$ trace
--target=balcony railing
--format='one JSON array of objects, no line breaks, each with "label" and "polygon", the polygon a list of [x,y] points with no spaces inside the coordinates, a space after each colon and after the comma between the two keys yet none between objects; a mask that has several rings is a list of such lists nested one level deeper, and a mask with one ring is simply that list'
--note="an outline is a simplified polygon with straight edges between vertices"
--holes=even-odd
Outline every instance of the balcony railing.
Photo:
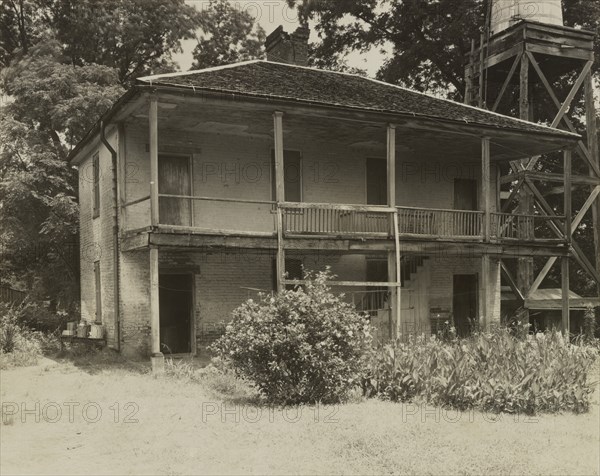
[{"label": "balcony railing", "polygon": [[410,207],[397,207],[399,220],[399,234],[455,238],[459,237],[478,238],[482,237],[482,226],[484,213],[480,211],[474,211],[443,209],[430,209]]},{"label": "balcony railing", "polygon": [[521,241],[546,240],[554,240],[559,241],[563,240],[564,232],[562,231],[565,221],[565,216],[550,217],[541,215],[514,214],[493,212],[491,215],[491,234],[493,238],[504,241]]},{"label": "balcony railing", "polygon": [[[483,241],[484,212],[479,211],[423,208],[402,206],[393,208],[381,206],[294,202],[277,203],[265,200],[186,196],[159,194],[159,225],[166,228],[191,229],[196,232],[230,233],[244,233],[264,235],[274,235],[277,230],[277,208],[281,209],[282,229],[285,236],[300,236],[388,238],[394,230],[393,215],[397,212],[399,236],[414,237],[470,240]],[[563,241],[564,216],[522,215],[492,212],[490,216],[490,238],[494,241],[531,241],[536,240]],[[150,201],[148,196],[129,202],[123,206],[124,230],[138,230],[150,226]]]},{"label": "balcony railing", "polygon": [[387,236],[391,229],[391,219],[394,209],[385,207],[354,205],[344,205],[309,203],[291,203],[287,202],[280,205],[282,209],[283,231],[287,234],[332,235],[375,235]]}]

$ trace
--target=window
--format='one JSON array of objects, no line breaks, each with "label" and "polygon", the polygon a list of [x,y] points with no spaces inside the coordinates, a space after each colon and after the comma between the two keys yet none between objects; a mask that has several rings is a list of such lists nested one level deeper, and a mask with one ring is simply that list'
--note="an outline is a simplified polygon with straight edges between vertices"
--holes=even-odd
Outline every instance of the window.
[{"label": "window", "polygon": [[[301,153],[298,151],[284,150],[284,189],[285,201],[290,202],[302,202],[302,184],[301,161]],[[272,167],[271,168],[272,200],[276,200],[275,160],[274,153],[272,149],[271,160]]]},{"label": "window", "polygon": [[96,261],[94,264],[94,272],[95,290],[96,312],[95,320],[98,324],[102,322],[102,305],[101,286],[101,282],[100,261]]},{"label": "window", "polygon": [[99,159],[99,155],[97,152],[93,157],[92,161],[93,173],[93,218],[99,217],[100,213],[100,174]]}]

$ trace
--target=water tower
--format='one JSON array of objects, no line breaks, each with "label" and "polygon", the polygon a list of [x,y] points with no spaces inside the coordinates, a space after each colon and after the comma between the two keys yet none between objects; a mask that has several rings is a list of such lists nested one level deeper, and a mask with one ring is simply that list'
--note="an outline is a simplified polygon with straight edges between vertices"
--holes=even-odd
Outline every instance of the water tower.
[{"label": "water tower", "polygon": [[[585,136],[574,151],[565,151],[564,171],[571,175],[568,191],[562,186],[564,173],[540,173],[538,156],[513,164],[500,180],[504,191],[502,209],[509,213],[534,215],[539,214],[550,215],[554,212],[547,202],[548,195],[561,193],[564,197],[563,215],[568,219],[565,228],[571,258],[598,284],[598,297],[600,297],[600,165],[594,103],[594,88],[591,70],[594,60],[593,44],[595,36],[593,32],[564,26],[561,0],[488,0],[486,25],[479,41],[473,41],[467,60],[465,103],[536,122],[541,121],[558,128],[577,132],[571,117],[573,103],[583,96],[586,130]],[[516,284],[525,310],[523,317],[527,318],[534,296],[543,286],[544,279],[558,258],[550,257],[541,269],[535,271],[533,258],[522,258],[518,260],[515,277],[506,275],[506,280]],[[593,216],[595,253],[586,255],[571,236],[587,212]],[[569,258],[561,258],[562,289],[559,297],[563,330],[569,329]],[[576,188],[585,190],[587,199],[579,203],[571,203],[571,190]],[[571,174],[571,157],[586,165],[577,169],[589,171],[587,175],[575,175]],[[525,235],[530,234],[533,240],[533,230],[522,230]],[[546,190],[546,196],[539,191]],[[503,272],[509,273],[507,266]]]}]

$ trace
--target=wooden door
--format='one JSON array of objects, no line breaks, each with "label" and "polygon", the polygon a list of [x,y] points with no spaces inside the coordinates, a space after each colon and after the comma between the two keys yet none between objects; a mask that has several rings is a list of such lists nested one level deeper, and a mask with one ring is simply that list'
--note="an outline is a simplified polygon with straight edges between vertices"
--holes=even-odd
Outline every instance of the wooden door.
[{"label": "wooden door", "polygon": [[387,163],[385,159],[368,158],[367,161],[366,171],[367,189],[367,204],[372,205],[387,205],[388,198],[387,195]]},{"label": "wooden door", "polygon": [[475,211],[478,207],[478,201],[477,197],[478,193],[478,188],[477,181],[473,179],[454,179],[454,210],[466,210]]},{"label": "wooden door", "polygon": [[453,275],[453,309],[454,323],[458,336],[464,337],[470,334],[474,326],[478,322],[477,315],[477,300],[478,286],[477,275]]},{"label": "wooden door", "polygon": [[[190,158],[187,156],[172,156],[160,155],[158,160],[159,176],[159,194],[180,195],[191,196],[191,185]],[[166,225],[192,226],[191,215],[191,199],[183,198],[159,197],[159,223]]]},{"label": "wooden door", "polygon": [[193,305],[193,276],[189,274],[159,274],[159,281],[160,336],[160,343],[161,351],[165,354],[171,354],[188,353],[192,351],[192,327]]}]

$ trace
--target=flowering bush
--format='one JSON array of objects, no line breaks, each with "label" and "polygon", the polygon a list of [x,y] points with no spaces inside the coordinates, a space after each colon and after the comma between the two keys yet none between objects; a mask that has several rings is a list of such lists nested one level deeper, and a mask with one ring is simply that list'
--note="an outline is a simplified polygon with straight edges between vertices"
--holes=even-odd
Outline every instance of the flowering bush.
[{"label": "flowering bush", "polygon": [[360,384],[366,368],[366,357],[370,351],[372,339],[367,318],[356,312],[353,307],[331,293],[326,283],[333,277],[328,270],[315,275],[307,274],[304,288],[284,291],[275,295],[261,295],[259,302],[248,300],[233,312],[233,319],[226,329],[226,333],[213,346],[222,360],[232,367],[238,375],[254,383],[268,400],[275,403],[294,404],[315,402],[332,403],[346,399],[352,388]]},{"label": "flowering bush", "polygon": [[572,344],[559,333],[550,333],[530,335],[523,339],[513,336],[508,329],[499,328],[490,333],[479,333],[467,338],[442,341],[435,337],[427,338],[423,337],[386,346],[374,357],[371,367],[371,373],[364,383],[365,392],[395,401],[424,400],[432,404],[463,409],[476,407],[487,411],[533,413],[539,411],[554,412],[564,410],[582,412],[588,410],[589,398],[595,384],[587,379],[598,352],[589,346]]}]

